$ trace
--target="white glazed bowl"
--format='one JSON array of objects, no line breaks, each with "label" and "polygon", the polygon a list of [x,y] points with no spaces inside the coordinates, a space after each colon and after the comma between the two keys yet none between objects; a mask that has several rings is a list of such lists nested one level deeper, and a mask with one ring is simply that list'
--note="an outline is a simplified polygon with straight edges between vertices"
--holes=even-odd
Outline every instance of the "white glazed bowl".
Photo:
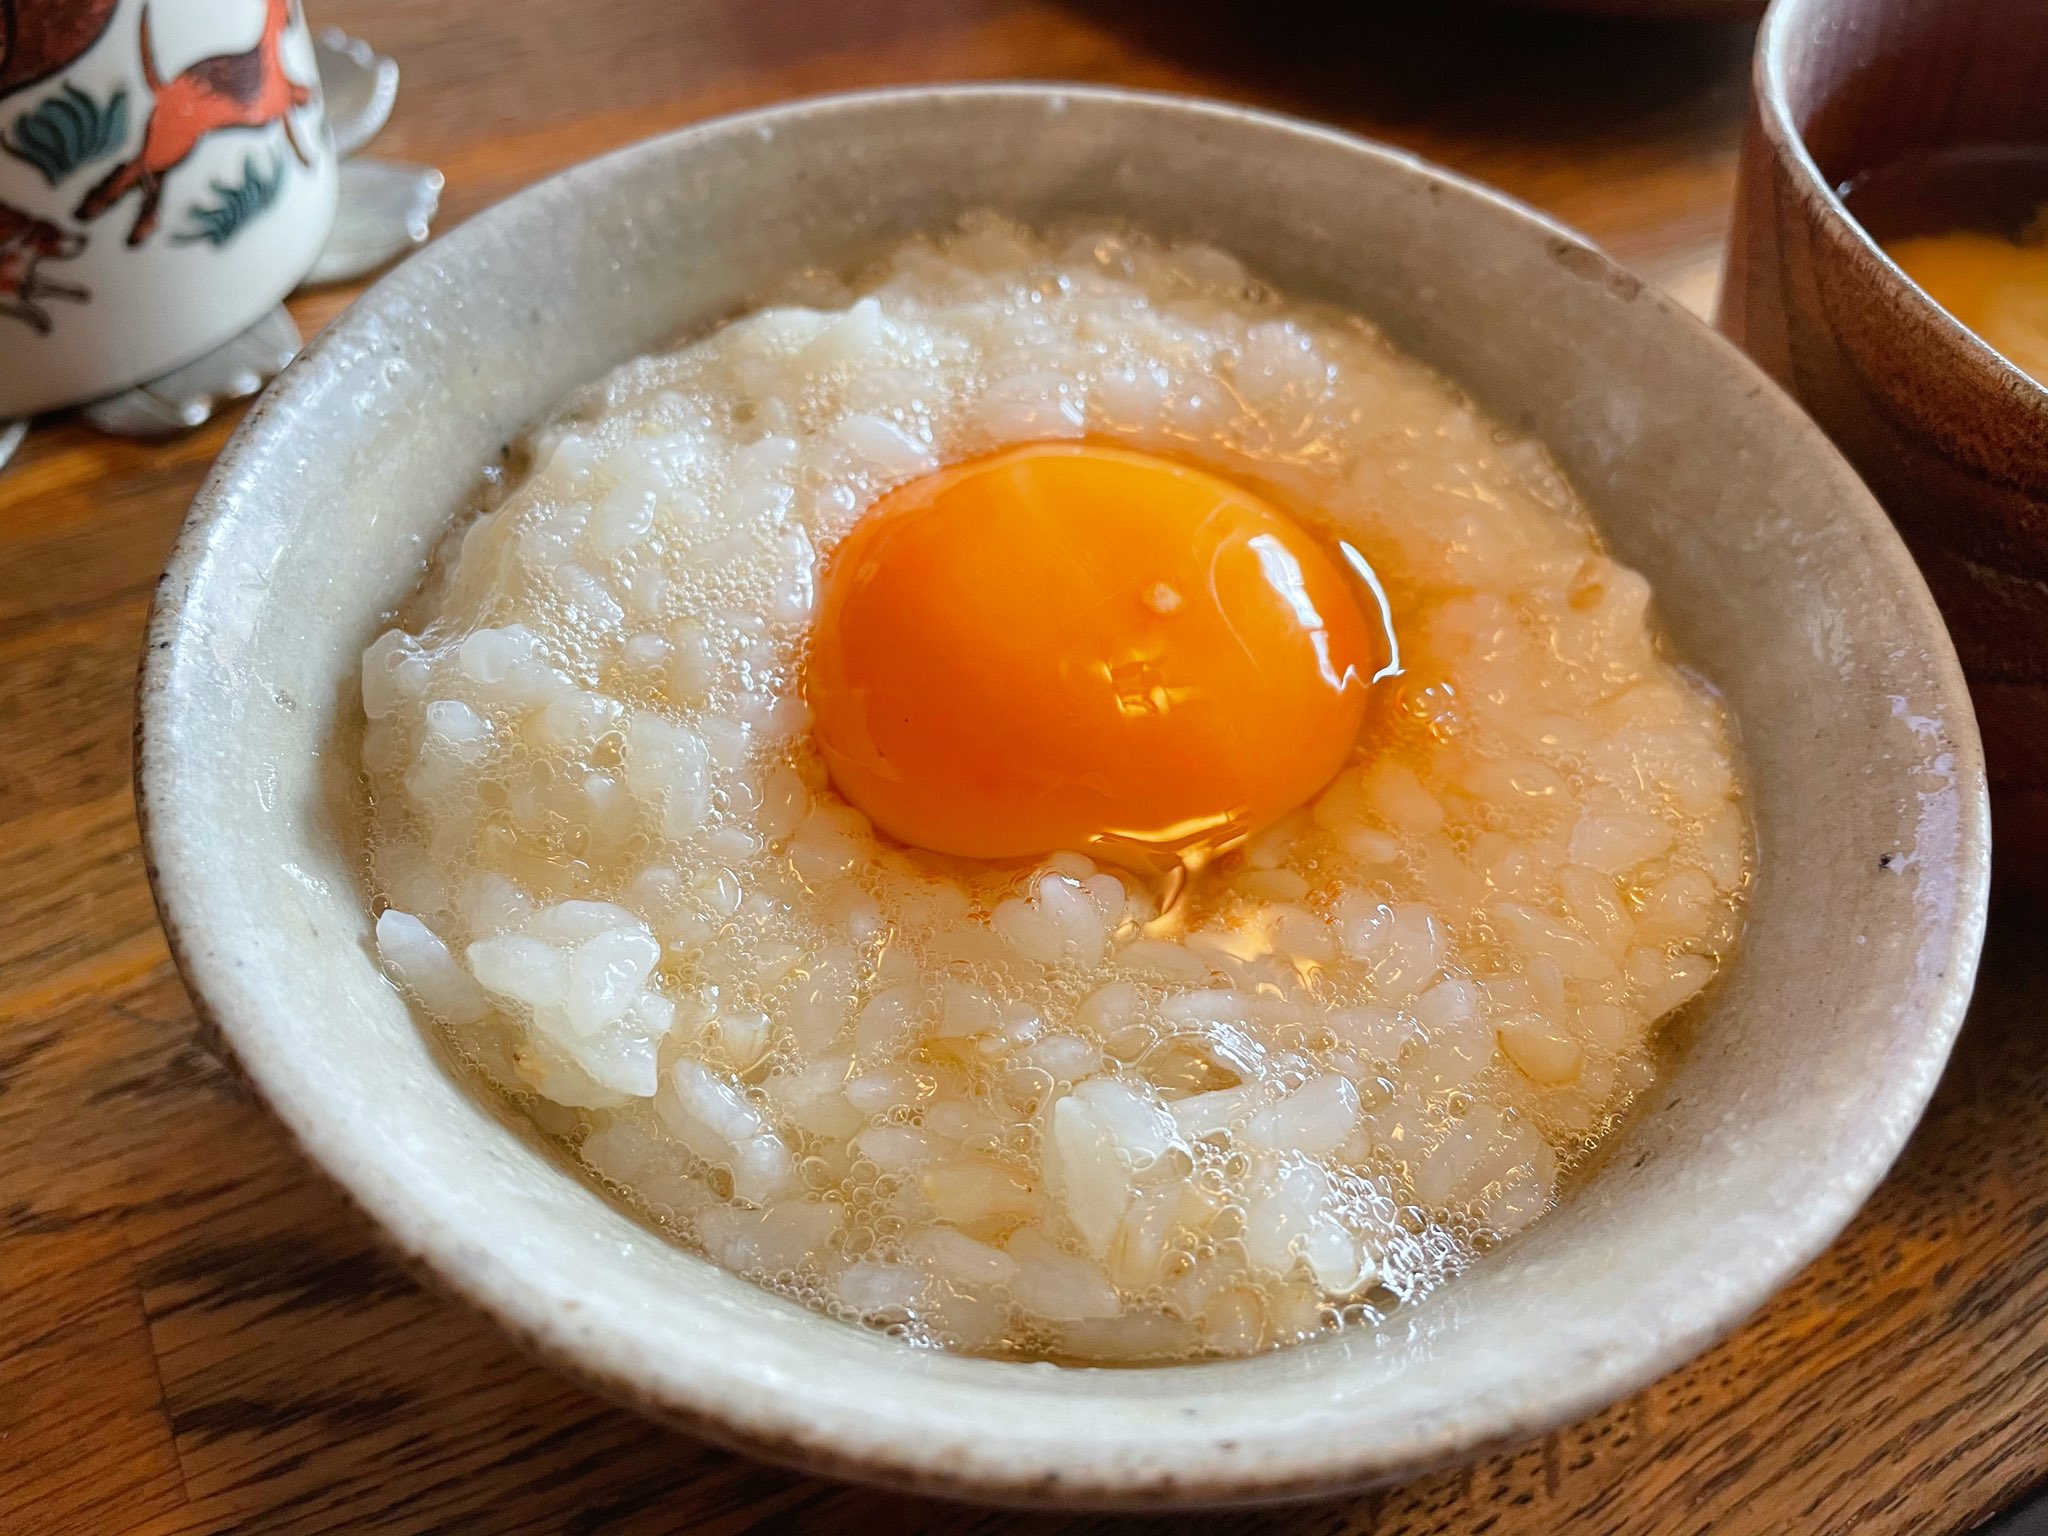
[{"label": "white glazed bowl", "polygon": [[[1201,1504],[1300,1496],[1404,1475],[1557,1425],[1641,1386],[1731,1329],[1830,1241],[1887,1168],[1925,1104],[1964,1011],[1983,929],[1988,833],[1979,743],[1951,649],[1916,572],[1873,501],[1819,433],[1731,346],[1565,231],[1485,190],[1346,135],[1220,105],[1112,91],[1015,86],[912,90],[813,101],[711,123],[626,149],[524,192],[405,263],[321,336],[255,407],[200,494],[159,593],[142,684],[139,791],[161,915],[200,1012],[305,1149],[410,1257],[570,1372],[665,1419],[761,1454],[844,1476],[1016,1503]],[[1674,642],[1725,690],[1741,728],[1762,852],[1748,938],[1677,1060],[1602,1166],[1551,1217],[1388,1326],[1239,1362],[1083,1371],[934,1355],[802,1311],[672,1246],[613,1207],[493,1115],[444,1065],[375,965],[349,821],[357,658],[501,445],[573,388],[627,357],[731,314],[794,265],[846,263],[913,230],[989,205],[1023,216],[1102,213],[1223,244],[1287,288],[1352,305],[1560,455],[1623,558],[1648,573]]]}]

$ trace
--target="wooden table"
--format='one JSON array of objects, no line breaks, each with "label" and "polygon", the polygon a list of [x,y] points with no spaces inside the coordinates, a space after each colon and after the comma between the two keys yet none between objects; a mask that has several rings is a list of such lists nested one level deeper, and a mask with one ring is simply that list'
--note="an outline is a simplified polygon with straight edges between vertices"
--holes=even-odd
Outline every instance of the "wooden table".
[{"label": "wooden table", "polygon": [[[487,1323],[409,1281],[194,1040],[192,1017],[154,922],[132,822],[129,751],[132,676],[152,583],[188,500],[231,423],[161,446],[114,441],[65,421],[42,425],[0,484],[0,1532],[27,1533],[848,1531],[987,1532],[1047,1524],[847,1489],[750,1463],[663,1432],[532,1365]],[[1745,89],[1749,28],[1500,15],[1445,5],[1347,6],[1088,0],[314,0],[315,17],[361,33],[402,60],[406,88],[378,153],[439,164],[449,179],[444,227],[549,172],[620,143],[733,108],[828,89],[926,79],[1017,75],[1119,81],[1263,102],[1388,138],[1491,181],[1581,227],[1699,309],[1710,303]],[[2002,911],[1979,1004],[1936,1105],[1899,1166],[1841,1242],[1734,1339],[1630,1401],[1511,1455],[1386,1492],[1271,1516],[1266,1528],[1297,1533],[1960,1532],[2048,1473],[2048,1046],[2039,1025],[2048,964],[2030,941],[2042,911]],[[294,305],[309,332],[350,297],[330,291]]]}]

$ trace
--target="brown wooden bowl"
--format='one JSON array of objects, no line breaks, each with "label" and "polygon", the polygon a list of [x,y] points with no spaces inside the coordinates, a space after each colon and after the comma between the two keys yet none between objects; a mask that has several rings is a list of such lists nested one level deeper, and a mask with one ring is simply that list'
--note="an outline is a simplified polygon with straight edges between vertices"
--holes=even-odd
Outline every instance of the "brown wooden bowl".
[{"label": "brown wooden bowl", "polygon": [[[1839,187],[1900,160],[1975,145],[2048,145],[2048,7],[2035,0],[1776,0],[1760,34],[1719,326],[1794,394],[1853,462],[1906,537],[1950,625],[1974,695],[1991,769],[2001,870],[2048,880],[2048,392],[1946,313],[1888,257],[1845,206]],[[1951,187],[1958,214],[1998,201],[1978,162]]]}]

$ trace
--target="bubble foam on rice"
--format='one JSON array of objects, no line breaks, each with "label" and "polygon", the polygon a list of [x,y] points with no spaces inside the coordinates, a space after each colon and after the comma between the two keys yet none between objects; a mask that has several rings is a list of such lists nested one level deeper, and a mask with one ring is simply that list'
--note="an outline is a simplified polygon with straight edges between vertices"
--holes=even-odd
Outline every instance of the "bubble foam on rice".
[{"label": "bubble foam on rice", "polygon": [[[1225,253],[1095,229],[1042,238],[988,218],[907,245],[854,284],[824,277],[678,351],[630,363],[567,405],[440,554],[418,599],[363,659],[368,880],[383,964],[474,1070],[650,1221],[717,1262],[816,1308],[928,1345],[1007,1356],[1136,1362],[1245,1354],[1386,1314],[1533,1221],[1654,1070],[1655,1025],[1706,987],[1737,937],[1750,850],[1726,721],[1714,697],[1659,650],[1644,579],[1607,559],[1577,499],[1539,446],[1511,436],[1357,318],[1274,295]],[[830,787],[808,735],[800,681],[818,574],[835,543],[882,492],[940,466],[1020,442],[1085,436],[1191,461],[1259,488],[1372,558],[1396,615],[1405,672],[1379,687],[1355,760],[1314,801],[1198,872],[1164,914],[1152,884],[1068,851],[1026,867],[970,865],[887,845]]]}]

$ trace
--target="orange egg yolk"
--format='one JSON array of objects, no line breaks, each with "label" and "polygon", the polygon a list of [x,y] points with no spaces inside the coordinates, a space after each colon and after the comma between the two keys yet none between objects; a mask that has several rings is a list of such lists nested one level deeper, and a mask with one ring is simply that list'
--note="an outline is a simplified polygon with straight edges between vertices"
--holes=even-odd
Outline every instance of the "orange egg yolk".
[{"label": "orange egg yolk", "polygon": [[1038,443],[947,468],[897,489],[864,514],[834,554],[823,583],[806,683],[816,740],[839,792],[885,832],[909,844],[947,854],[999,860],[1123,839],[1169,849],[1219,845],[1276,819],[1314,794],[1347,761],[1362,727],[1368,690],[1388,641],[1359,605],[1358,586],[1299,524],[1265,500],[1204,471],[1146,454],[1092,445]]}]

